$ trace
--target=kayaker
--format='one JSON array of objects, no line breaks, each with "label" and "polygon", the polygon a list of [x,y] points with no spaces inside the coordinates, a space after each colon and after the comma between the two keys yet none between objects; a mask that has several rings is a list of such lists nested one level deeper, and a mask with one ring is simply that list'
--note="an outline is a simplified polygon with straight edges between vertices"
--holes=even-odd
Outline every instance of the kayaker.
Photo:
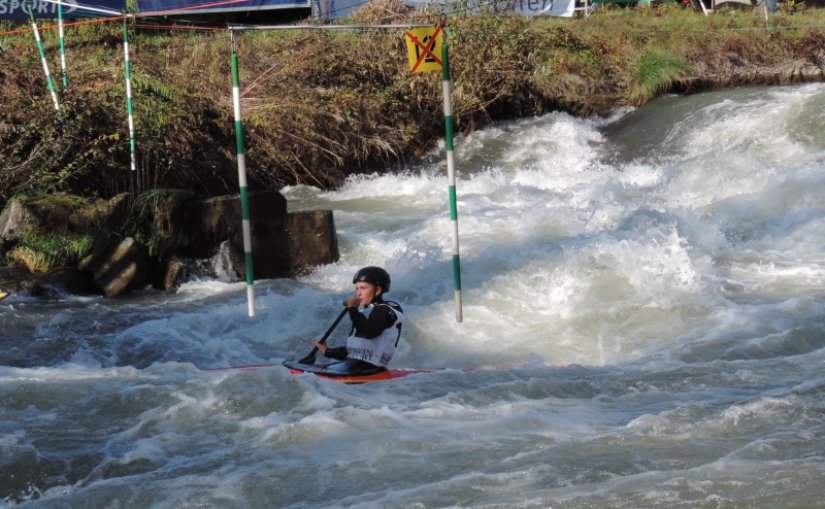
[{"label": "kayaker", "polygon": [[361,269],[354,275],[355,294],[345,300],[344,305],[352,322],[352,328],[345,346],[329,348],[320,340],[316,341],[315,345],[320,353],[328,358],[345,361],[334,367],[350,374],[368,374],[384,370],[392,359],[398,346],[404,316],[401,308],[396,302],[386,301],[382,298],[390,289],[391,279],[387,271],[380,267],[370,266]]}]

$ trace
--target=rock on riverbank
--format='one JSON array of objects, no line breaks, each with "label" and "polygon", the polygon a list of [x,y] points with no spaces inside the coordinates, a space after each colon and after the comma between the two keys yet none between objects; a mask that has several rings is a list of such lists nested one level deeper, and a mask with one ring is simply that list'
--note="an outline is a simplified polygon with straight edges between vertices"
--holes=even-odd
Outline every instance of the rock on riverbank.
[{"label": "rock on riverbank", "polygon": [[[188,193],[170,193],[156,196],[150,208],[144,200],[125,194],[106,200],[90,200],[68,195],[22,199],[12,202],[0,215],[0,255],[15,261],[17,266],[0,268],[0,289],[12,293],[47,295],[55,293],[101,293],[111,298],[148,285],[163,289],[173,288],[186,279],[199,276],[241,279],[245,272],[240,200],[237,195],[204,198]],[[294,276],[313,266],[337,261],[339,254],[332,210],[287,213],[286,199],[276,190],[249,194],[254,278],[259,279]],[[229,269],[218,275],[206,260],[223,254]],[[72,253],[71,245],[82,246]],[[48,265],[56,262],[62,266],[53,268]]]}]

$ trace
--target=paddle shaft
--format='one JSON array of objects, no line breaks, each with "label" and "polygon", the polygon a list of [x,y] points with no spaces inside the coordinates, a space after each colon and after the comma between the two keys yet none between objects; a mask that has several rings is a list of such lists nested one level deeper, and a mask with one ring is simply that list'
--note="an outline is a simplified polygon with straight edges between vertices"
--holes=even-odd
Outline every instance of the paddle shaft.
[{"label": "paddle shaft", "polygon": [[[336,319],[328,329],[319,341],[321,344],[325,343],[328,338],[339,323],[347,313],[347,308],[345,307]],[[316,345],[311,352],[304,358],[299,361],[302,364],[314,364],[315,360],[316,353],[318,352],[318,348]]]}]

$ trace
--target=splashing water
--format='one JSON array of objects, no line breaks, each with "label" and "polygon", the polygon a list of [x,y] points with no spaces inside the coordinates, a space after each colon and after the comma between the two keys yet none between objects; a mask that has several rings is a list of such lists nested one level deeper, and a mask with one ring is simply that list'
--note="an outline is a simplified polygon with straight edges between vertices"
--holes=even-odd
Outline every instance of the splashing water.
[{"label": "splashing water", "polygon": [[[352,177],[336,192],[301,186],[283,189],[292,210],[333,208],[343,258],[300,279],[257,282],[258,316],[246,318],[244,283],[192,281],[171,294],[148,291],[119,300],[69,297],[53,303],[9,296],[0,306],[0,453],[0,507],[138,507],[575,508],[816,507],[825,496],[821,483],[825,440],[822,367],[825,342],[825,200],[825,85],[746,89],[661,99],[638,110],[618,112],[608,119],[579,119],[560,113],[497,125],[459,140],[456,146],[465,322],[455,323],[446,170],[438,159],[389,174]],[[384,265],[394,277],[390,297],[403,305],[408,319],[396,366],[447,368],[386,383],[349,386],[288,373],[280,367],[253,372],[206,372],[199,368],[280,361],[304,355],[337,315],[356,270],[363,265]],[[329,342],[340,343],[346,331],[343,325]]]}]

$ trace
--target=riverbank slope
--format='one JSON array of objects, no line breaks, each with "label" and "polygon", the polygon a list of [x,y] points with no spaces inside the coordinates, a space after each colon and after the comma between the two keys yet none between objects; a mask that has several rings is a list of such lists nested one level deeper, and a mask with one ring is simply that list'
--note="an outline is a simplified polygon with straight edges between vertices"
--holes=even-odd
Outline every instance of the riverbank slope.
[{"label": "riverbank slope", "polygon": [[[55,114],[31,32],[4,36],[0,68],[0,208],[13,194],[37,190],[109,197],[125,191],[140,192],[159,187],[178,187],[212,195],[237,191],[228,35],[225,30],[200,32],[132,27],[130,46],[139,171],[130,172],[121,26],[116,23],[68,28],[66,38],[69,88],[60,91],[61,113]],[[768,31],[762,10],[721,10],[711,16],[679,7],[604,9],[587,18],[576,19],[481,16],[449,20],[456,130],[466,133],[497,120],[536,115],[559,109],[578,115],[602,114],[624,105],[639,105],[666,91],[689,92],[714,87],[820,80],[825,59],[825,13],[819,9],[772,15]],[[414,160],[443,137],[440,75],[409,73],[403,38],[399,30],[318,31],[247,32],[237,37],[251,189],[302,183],[331,188],[351,173],[382,171],[396,163]],[[397,23],[425,21],[425,13],[406,13],[392,2],[362,11],[354,22]],[[46,30],[44,39],[54,75],[59,75],[56,33]]]}]

